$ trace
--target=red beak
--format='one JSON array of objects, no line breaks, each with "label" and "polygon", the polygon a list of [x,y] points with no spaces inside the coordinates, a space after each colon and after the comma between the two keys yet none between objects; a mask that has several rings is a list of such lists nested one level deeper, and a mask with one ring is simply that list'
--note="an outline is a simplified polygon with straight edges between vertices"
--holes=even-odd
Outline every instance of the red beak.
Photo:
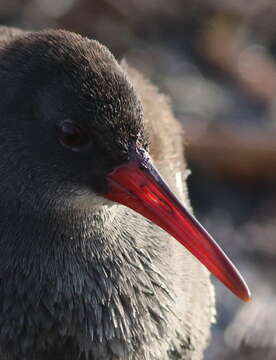
[{"label": "red beak", "polygon": [[124,205],[139,213],[159,226],[170,234],[184,246],[203,264],[208,268],[211,273],[215,276],[236,295],[245,301],[249,301],[251,298],[250,292],[244,280],[238,271],[214,240],[200,224],[185,208],[177,199],[153,165],[149,156],[144,150],[139,150],[131,160],[126,163],[115,168],[107,177],[109,188],[109,192],[104,195],[104,197]]}]

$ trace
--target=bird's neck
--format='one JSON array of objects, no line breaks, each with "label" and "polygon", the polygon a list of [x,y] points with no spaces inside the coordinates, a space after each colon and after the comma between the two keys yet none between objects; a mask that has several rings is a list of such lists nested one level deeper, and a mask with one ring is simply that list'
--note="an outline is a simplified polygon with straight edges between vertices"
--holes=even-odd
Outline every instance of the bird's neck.
[{"label": "bird's neck", "polygon": [[[0,342],[12,344],[12,349],[21,355],[35,350],[38,354],[60,346],[62,352],[68,341],[71,345],[70,351],[76,355],[80,352],[86,352],[90,354],[88,358],[98,359],[93,352],[98,347],[109,353],[99,359],[120,358],[124,351],[137,351],[143,341],[159,337],[166,327],[167,306],[170,302],[167,290],[154,259],[160,257],[155,243],[145,243],[144,234],[150,239],[152,226],[121,206],[110,207],[105,207],[95,212],[64,210],[63,216],[52,213],[43,217],[25,214],[17,217],[7,213],[1,226],[0,245]],[[32,335],[39,334],[38,338]]]}]

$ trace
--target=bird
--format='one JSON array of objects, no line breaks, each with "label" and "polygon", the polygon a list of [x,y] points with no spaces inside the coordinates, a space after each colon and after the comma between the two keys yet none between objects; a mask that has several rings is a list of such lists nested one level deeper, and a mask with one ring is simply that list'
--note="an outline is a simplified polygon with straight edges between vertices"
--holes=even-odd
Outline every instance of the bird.
[{"label": "bird", "polygon": [[125,61],[118,63],[109,50],[99,42],[65,30],[48,29],[35,32],[5,27],[0,27],[0,125],[0,346],[1,360],[195,360],[201,359],[210,336],[210,326],[215,316],[214,292],[208,269],[241,299],[249,301],[250,293],[242,277],[214,240],[193,216],[186,185],[186,178],[189,172],[185,163],[182,127],[173,114],[169,100],[144,76]]}]

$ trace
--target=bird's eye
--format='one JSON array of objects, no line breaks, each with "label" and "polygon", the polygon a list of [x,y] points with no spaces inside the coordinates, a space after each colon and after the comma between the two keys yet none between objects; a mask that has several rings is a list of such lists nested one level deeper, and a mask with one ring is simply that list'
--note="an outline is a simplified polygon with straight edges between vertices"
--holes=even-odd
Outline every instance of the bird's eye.
[{"label": "bird's eye", "polygon": [[60,141],[63,145],[72,149],[77,149],[87,144],[88,143],[88,139],[87,132],[75,124],[69,121],[65,121],[60,125],[59,130],[59,139]]}]

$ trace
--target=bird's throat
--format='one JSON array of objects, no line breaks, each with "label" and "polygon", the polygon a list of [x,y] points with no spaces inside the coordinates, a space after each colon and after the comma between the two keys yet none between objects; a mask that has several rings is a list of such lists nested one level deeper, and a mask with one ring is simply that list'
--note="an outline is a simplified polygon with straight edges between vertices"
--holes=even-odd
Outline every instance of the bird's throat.
[{"label": "bird's throat", "polygon": [[[141,221],[140,216],[128,211],[124,207],[116,206],[116,210],[106,207],[95,213],[68,211],[64,219],[53,214],[47,219],[26,219],[23,214],[9,230],[13,232],[13,236],[2,233],[0,243],[0,343],[10,344],[8,350],[22,356],[33,349],[38,353],[50,351],[51,347],[66,346],[69,339],[74,346],[70,351],[78,353],[84,351],[90,353],[91,359],[97,359],[97,355],[93,353],[98,346],[107,351],[106,360],[113,357],[119,345],[120,351],[138,351],[140,344],[165,334],[168,309],[171,299],[164,280],[155,264],[154,258],[159,256],[158,251],[154,244],[146,244],[143,235],[147,226],[149,237],[153,226],[146,221]],[[128,225],[121,229],[121,222]],[[34,333],[39,334],[38,338],[32,337]]]}]

